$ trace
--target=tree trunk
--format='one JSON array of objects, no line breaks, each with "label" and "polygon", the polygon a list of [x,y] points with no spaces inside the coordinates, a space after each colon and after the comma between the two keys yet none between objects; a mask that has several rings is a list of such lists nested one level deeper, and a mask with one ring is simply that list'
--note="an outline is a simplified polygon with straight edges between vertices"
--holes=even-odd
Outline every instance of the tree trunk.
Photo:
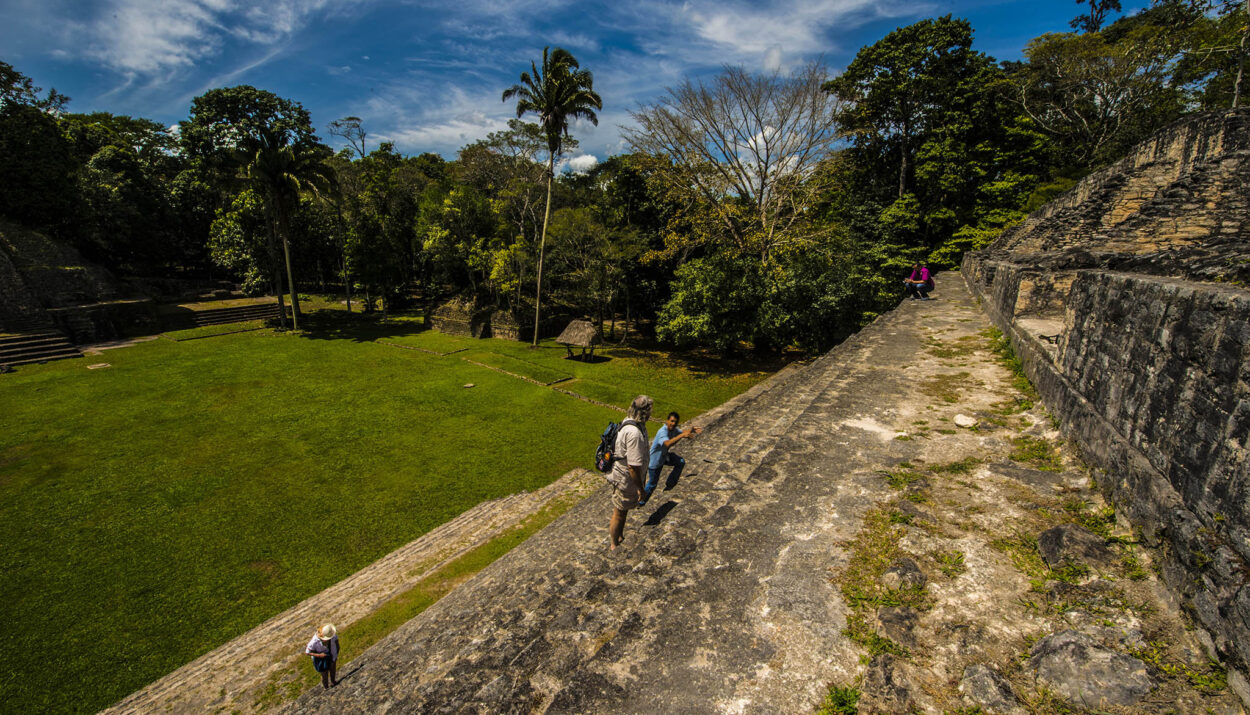
[{"label": "tree trunk", "polygon": [[285,304],[283,296],[283,291],[281,281],[281,273],[275,270],[274,275],[274,292],[278,300],[280,323],[281,327],[284,331],[287,327]]},{"label": "tree trunk", "polygon": [[631,318],[631,302],[630,298],[631,294],[629,287],[628,280],[624,281],[624,289],[626,304],[626,310],[625,325],[619,343],[623,345],[626,341],[629,333]]},{"label": "tree trunk", "polygon": [[279,230],[282,242],[289,290],[292,308],[292,322],[294,330],[299,330],[300,309],[291,265],[288,236],[288,222],[285,210],[279,206]]},{"label": "tree trunk", "polygon": [[536,297],[534,329],[532,347],[536,348],[538,343],[539,335],[540,310],[545,242],[545,236],[548,225],[553,182],[554,178],[554,150],[549,155],[547,197],[542,231],[540,239],[540,250],[538,264]]},{"label": "tree trunk", "polygon": [[347,266],[346,257],[344,254],[341,273],[344,287],[347,312],[351,313],[351,284]]},{"label": "tree trunk", "polygon": [[[1239,104],[1244,68],[1247,37],[1250,36],[1250,26],[1243,27],[1241,39],[1238,52],[1238,70],[1234,85],[1234,90],[1232,102],[1232,108],[1237,108]],[[1246,6],[1247,18],[1246,22],[1250,24],[1250,0],[1247,0]]]},{"label": "tree trunk", "polygon": [[906,178],[909,165],[909,126],[905,122],[901,138],[901,157],[898,187],[898,199],[902,199],[906,192]]}]

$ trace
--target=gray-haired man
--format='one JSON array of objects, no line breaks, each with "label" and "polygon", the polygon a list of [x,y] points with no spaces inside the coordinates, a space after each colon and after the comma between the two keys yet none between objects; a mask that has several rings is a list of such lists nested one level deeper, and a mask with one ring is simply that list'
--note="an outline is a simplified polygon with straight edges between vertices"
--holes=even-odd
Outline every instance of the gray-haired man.
[{"label": "gray-haired man", "polygon": [[626,417],[617,433],[614,453],[614,461],[611,480],[615,487],[612,498],[614,510],[609,527],[610,550],[614,550],[621,541],[628,510],[637,507],[647,473],[649,452],[646,424],[652,412],[653,400],[644,394],[635,398],[627,410]]}]

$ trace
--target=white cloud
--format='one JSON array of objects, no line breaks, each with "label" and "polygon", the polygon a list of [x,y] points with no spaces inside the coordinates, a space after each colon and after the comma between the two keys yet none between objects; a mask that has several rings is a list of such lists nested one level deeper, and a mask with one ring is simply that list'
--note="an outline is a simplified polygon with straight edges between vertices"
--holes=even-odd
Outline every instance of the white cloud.
[{"label": "white cloud", "polygon": [[594,168],[599,162],[598,158],[592,154],[581,154],[561,161],[561,171],[568,171],[575,174],[583,174]]},{"label": "white cloud", "polygon": [[735,48],[740,52],[765,58],[776,58],[783,47],[793,56],[824,52],[831,49],[827,31],[842,25],[857,25],[874,18],[914,13],[917,9],[914,4],[908,7],[898,2],[879,2],[875,0],[785,0],[767,6],[732,4],[701,0],[683,5],[683,12],[699,37],[721,46]]}]

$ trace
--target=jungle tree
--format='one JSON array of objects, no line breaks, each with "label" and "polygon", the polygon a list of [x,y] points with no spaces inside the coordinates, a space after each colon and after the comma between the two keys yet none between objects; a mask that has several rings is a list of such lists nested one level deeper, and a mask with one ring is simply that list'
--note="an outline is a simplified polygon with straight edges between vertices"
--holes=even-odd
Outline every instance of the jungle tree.
[{"label": "jungle tree", "polygon": [[551,211],[551,196],[555,163],[562,150],[569,135],[569,119],[584,118],[597,125],[598,121],[596,111],[602,109],[601,97],[593,91],[593,75],[587,70],[582,69],[572,54],[561,48],[544,48],[541,69],[532,61],[531,72],[521,72],[519,83],[504,91],[501,99],[506,102],[516,97],[516,114],[518,119],[529,113],[537,114],[548,148],[547,193],[539,249],[533,346],[538,346],[543,260],[547,227]]}]

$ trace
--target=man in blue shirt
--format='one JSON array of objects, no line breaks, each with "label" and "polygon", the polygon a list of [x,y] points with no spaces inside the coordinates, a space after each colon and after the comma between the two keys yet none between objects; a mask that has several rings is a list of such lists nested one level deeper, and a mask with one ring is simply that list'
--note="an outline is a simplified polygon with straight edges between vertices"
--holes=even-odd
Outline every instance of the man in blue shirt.
[{"label": "man in blue shirt", "polygon": [[657,486],[660,472],[665,465],[674,466],[669,479],[675,481],[680,475],[685,463],[683,458],[670,452],[670,448],[682,439],[689,438],[702,432],[702,428],[694,427],[682,431],[678,429],[679,414],[675,412],[670,412],[664,425],[659,428],[650,448],[650,458],[648,479],[638,504],[641,508],[645,504]]}]

